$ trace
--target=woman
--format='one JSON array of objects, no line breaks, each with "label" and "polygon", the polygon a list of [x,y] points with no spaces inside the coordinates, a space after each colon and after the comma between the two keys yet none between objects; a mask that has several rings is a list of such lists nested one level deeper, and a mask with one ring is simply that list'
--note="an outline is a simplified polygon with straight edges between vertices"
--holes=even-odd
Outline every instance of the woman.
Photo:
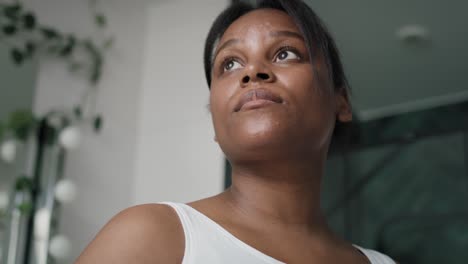
[{"label": "woman", "polygon": [[329,146],[337,122],[350,122],[352,117],[348,96],[348,86],[334,42],[312,10],[300,1],[272,0],[262,2],[254,7],[244,4],[233,4],[216,19],[208,36],[205,48],[205,69],[210,91],[210,104],[216,140],[232,165],[232,186],[219,195],[187,204],[169,203],[136,206],[120,213],[108,223],[78,259],[76,263],[246,263],[366,263],[381,264],[394,263],[391,259],[379,253],[360,248],[342,240],[330,230],[320,209],[320,185]]}]

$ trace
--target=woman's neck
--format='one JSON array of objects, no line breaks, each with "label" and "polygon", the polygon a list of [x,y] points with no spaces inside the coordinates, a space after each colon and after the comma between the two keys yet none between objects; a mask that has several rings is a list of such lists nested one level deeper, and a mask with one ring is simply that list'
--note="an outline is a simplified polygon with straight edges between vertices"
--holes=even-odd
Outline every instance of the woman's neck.
[{"label": "woman's neck", "polygon": [[232,185],[224,194],[227,201],[245,217],[256,219],[256,221],[284,226],[301,228],[314,229],[325,224],[320,208],[320,191],[321,179],[324,168],[324,161],[321,160],[315,163],[313,159],[308,161],[258,162],[246,164],[233,164],[232,181]]}]

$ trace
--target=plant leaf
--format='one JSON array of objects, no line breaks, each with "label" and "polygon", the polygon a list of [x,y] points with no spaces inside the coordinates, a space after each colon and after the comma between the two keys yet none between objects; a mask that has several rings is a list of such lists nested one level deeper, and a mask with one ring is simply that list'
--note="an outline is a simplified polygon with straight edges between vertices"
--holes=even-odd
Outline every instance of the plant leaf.
[{"label": "plant leaf", "polygon": [[4,15],[8,18],[13,21],[15,21],[17,20],[19,16],[19,12],[21,11],[21,6],[19,3],[15,3],[15,4],[8,6],[5,7],[3,11],[4,11]]},{"label": "plant leaf", "polygon": [[25,141],[27,138],[30,132],[34,127],[36,123],[36,120],[34,116],[31,111],[27,110],[19,110],[12,112],[8,118],[7,129],[13,131],[15,138],[19,140]]},{"label": "plant leaf", "polygon": [[12,24],[9,24],[2,27],[2,29],[3,33],[8,36],[12,36],[13,35],[17,32],[17,28],[16,26]]},{"label": "plant leaf", "polygon": [[91,40],[88,39],[83,42],[84,48],[88,51],[93,62],[92,62],[90,75],[90,80],[92,84],[96,84],[99,80],[101,76],[101,72],[103,63],[103,60],[102,55]]},{"label": "plant leaf", "polygon": [[82,116],[82,111],[80,107],[78,106],[77,105],[74,109],[74,111],[73,111],[75,115],[77,118],[81,118]]},{"label": "plant leaf", "polygon": [[62,56],[65,57],[71,54],[72,53],[76,43],[75,37],[71,35],[67,38],[67,42],[60,51],[59,53],[61,57]]},{"label": "plant leaf", "polygon": [[33,187],[33,183],[32,179],[23,175],[16,180],[15,185],[15,190],[20,191],[31,191]]},{"label": "plant leaf", "polygon": [[29,13],[31,12],[27,13],[22,17],[24,27],[29,30],[31,30],[35,28],[36,24],[36,18],[33,13]]},{"label": "plant leaf", "polygon": [[101,116],[96,116],[94,119],[94,126],[95,132],[99,132],[102,128],[102,125],[103,121]]},{"label": "plant leaf", "polygon": [[95,84],[98,83],[99,80],[101,76],[101,70],[102,72],[101,65],[101,61],[98,59],[96,59],[92,68],[92,70],[90,79],[91,83]]},{"label": "plant leaf", "polygon": [[29,214],[31,212],[32,208],[32,203],[30,202],[24,202],[20,204],[17,207],[20,211],[22,214]]},{"label": "plant leaf", "polygon": [[54,39],[59,38],[60,35],[59,34],[56,30],[49,28],[43,27],[45,28],[41,28],[40,30],[43,36],[48,39]]},{"label": "plant leaf", "polygon": [[95,15],[95,22],[97,26],[101,28],[105,28],[107,25],[107,20],[105,16],[103,14],[99,13]]},{"label": "plant leaf", "polygon": [[13,62],[17,65],[21,65],[23,62],[25,57],[22,51],[17,48],[13,48],[10,52],[11,58],[12,56]]}]

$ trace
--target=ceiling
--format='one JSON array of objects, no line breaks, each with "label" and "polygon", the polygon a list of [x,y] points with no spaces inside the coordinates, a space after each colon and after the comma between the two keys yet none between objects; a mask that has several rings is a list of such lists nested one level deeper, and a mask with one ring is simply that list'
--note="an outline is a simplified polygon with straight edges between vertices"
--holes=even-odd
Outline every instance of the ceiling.
[{"label": "ceiling", "polygon": [[[356,113],[361,120],[366,120],[463,101],[468,101],[468,22],[466,14],[468,7],[468,0],[398,0],[388,1],[362,0],[358,1],[340,0],[306,0],[309,4],[325,22],[337,41],[353,91],[352,99]],[[419,42],[404,42],[395,35],[398,29],[406,25],[420,25],[426,28],[428,33],[427,39]]]}]

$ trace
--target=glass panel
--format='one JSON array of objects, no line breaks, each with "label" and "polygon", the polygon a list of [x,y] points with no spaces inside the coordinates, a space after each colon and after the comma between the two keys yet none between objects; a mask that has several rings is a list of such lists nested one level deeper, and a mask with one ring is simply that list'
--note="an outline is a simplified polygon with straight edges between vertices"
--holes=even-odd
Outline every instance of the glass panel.
[{"label": "glass panel", "polygon": [[330,158],[323,191],[323,206],[329,217],[329,222],[336,231],[355,243],[382,251],[403,263],[459,263],[459,260],[468,258],[466,247],[468,243],[468,208],[464,205],[468,198],[467,146],[468,132],[464,130],[414,139],[410,142],[394,144],[375,145],[371,147],[353,150],[346,153],[335,153]]},{"label": "glass panel", "polygon": [[[30,60],[19,66],[13,64],[10,53],[10,48],[2,42],[0,46],[0,144],[6,140],[11,139],[11,135],[5,131],[4,127],[13,111],[20,110],[31,110],[34,96],[35,82],[37,67],[37,63]],[[14,214],[9,203],[12,204],[16,200],[28,199],[24,197],[13,196],[14,182],[23,175],[30,175],[31,171],[29,166],[31,149],[29,144],[25,142],[16,142],[16,158],[11,162],[7,162],[0,158],[0,261],[4,257],[8,246],[6,243],[8,231]],[[14,221],[19,229],[26,224]],[[11,212],[9,215],[7,211]]]}]

